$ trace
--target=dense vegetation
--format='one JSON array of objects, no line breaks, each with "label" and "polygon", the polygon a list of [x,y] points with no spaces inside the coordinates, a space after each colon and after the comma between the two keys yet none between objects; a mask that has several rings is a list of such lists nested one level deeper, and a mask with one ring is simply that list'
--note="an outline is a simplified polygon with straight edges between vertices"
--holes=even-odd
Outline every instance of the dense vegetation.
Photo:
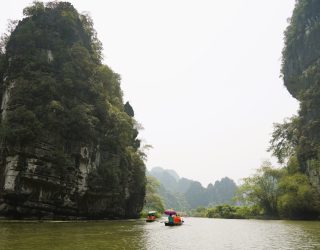
[{"label": "dense vegetation", "polygon": [[[283,58],[282,71],[284,83],[288,90],[300,103],[300,109],[298,115],[285,122],[284,124],[277,124],[272,141],[272,149],[277,157],[280,159],[296,157],[298,162],[298,171],[309,176],[314,184],[318,186],[320,192],[320,177],[319,163],[320,135],[319,131],[320,125],[320,86],[319,84],[320,78],[319,74],[320,70],[320,46],[319,42],[320,32],[320,16],[319,18],[320,5],[319,1],[313,0],[298,0],[296,4],[290,23],[285,33],[285,47],[283,51]],[[312,174],[317,177],[311,178]]]},{"label": "dense vegetation", "polygon": [[[102,46],[93,27],[92,19],[87,15],[78,13],[69,2],[50,2],[45,5],[41,2],[35,2],[32,6],[25,8],[23,12],[25,16],[10,33],[2,39],[2,46],[0,54],[0,78],[1,92],[11,90],[6,107],[2,107],[2,116],[0,132],[2,147],[7,149],[2,154],[2,160],[8,155],[13,155],[17,153],[25,158],[35,153],[35,146],[45,142],[51,145],[52,152],[50,158],[45,160],[51,162],[55,173],[61,178],[75,178],[67,174],[73,169],[77,169],[81,158],[80,149],[84,146],[100,155],[100,159],[96,169],[88,175],[88,183],[89,189],[86,204],[90,204],[92,200],[108,194],[114,202],[118,202],[127,211],[119,213],[126,216],[136,216],[143,205],[145,189],[145,168],[143,160],[144,155],[140,149],[140,142],[137,138],[138,134],[137,124],[133,117],[135,113],[129,103],[124,104],[120,84],[120,76],[112,71],[108,66],[102,64]],[[21,156],[21,168],[26,167]],[[129,208],[134,208],[130,213]]]},{"label": "dense vegetation", "polygon": [[297,162],[290,161],[286,167],[282,168],[274,168],[269,162],[265,162],[257,172],[255,175],[244,179],[244,184],[240,187],[238,199],[248,207],[255,206],[255,210],[258,210],[258,215],[262,215],[266,217],[281,218],[291,218],[302,219],[317,218],[319,211],[319,197],[316,188],[311,185],[307,176],[299,171],[294,172],[290,172],[290,168],[297,168]]},{"label": "dense vegetation", "polygon": [[211,207],[199,207],[188,212],[188,216],[199,217],[215,218],[236,219],[240,219],[261,218],[266,218],[261,212],[258,206],[235,206],[233,205],[226,204],[222,205],[219,205]]},{"label": "dense vegetation", "polygon": [[264,162],[254,175],[243,180],[243,184],[239,188],[236,199],[238,206],[232,206],[227,204],[210,207],[201,207],[191,210],[190,214],[194,216],[214,218],[227,218],[231,219],[260,218],[264,219],[273,218],[298,219],[313,219],[318,217],[319,213],[319,195],[315,187],[311,185],[308,177],[304,174],[298,171],[298,160],[291,159],[285,168],[274,168],[270,162]]},{"label": "dense vegetation", "polygon": [[159,193],[159,190],[160,184],[158,180],[152,176],[147,176],[146,192],[144,209],[144,215],[147,214],[148,211],[156,211],[161,214],[163,213],[165,209],[163,201]]},{"label": "dense vegetation", "polygon": [[295,8],[289,25],[285,33],[285,46],[283,53],[282,71],[284,84],[293,97],[300,101],[300,108],[298,115],[286,120],[281,124],[275,124],[275,128],[272,136],[270,150],[285,167],[278,169],[273,168],[270,163],[264,164],[254,176],[244,179],[244,183],[241,188],[240,197],[245,204],[258,206],[263,215],[284,218],[301,218],[306,219],[319,218],[320,212],[320,99],[320,46],[319,42],[320,34],[320,2],[316,0],[297,0]]},{"label": "dense vegetation", "polygon": [[298,115],[292,118],[283,124],[278,124],[273,136],[272,146],[278,158],[289,158],[292,156],[297,156],[299,171],[311,177],[312,174],[318,177],[310,179],[317,185],[320,191],[319,149],[320,143],[320,135],[319,131],[320,125],[320,104],[319,100],[320,94],[319,78],[320,66],[320,47],[319,43],[320,31],[320,21],[319,17],[320,3],[314,0],[299,0],[296,4],[290,23],[285,33],[285,47],[283,51],[283,58],[282,71],[284,83],[288,90],[300,103],[300,109]]}]

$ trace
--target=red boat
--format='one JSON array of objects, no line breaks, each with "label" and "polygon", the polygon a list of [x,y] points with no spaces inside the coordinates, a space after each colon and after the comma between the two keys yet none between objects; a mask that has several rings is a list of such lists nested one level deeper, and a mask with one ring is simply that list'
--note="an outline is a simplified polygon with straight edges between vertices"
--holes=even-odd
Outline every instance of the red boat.
[{"label": "red boat", "polygon": [[146,219],[146,222],[152,222],[156,221],[156,215],[155,217],[156,211],[150,211],[149,210],[148,215]]}]

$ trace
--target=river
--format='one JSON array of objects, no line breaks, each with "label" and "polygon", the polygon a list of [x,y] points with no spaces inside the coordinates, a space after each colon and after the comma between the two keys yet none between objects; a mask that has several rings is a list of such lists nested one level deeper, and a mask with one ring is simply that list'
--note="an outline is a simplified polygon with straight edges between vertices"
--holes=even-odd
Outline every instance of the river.
[{"label": "river", "polygon": [[186,217],[184,225],[175,227],[166,227],[161,220],[147,224],[144,220],[69,222],[4,221],[0,221],[0,250],[7,250],[50,250],[56,249],[62,250],[69,249],[73,250],[120,249],[163,249],[167,250],[174,249],[190,249],[194,250],[211,249],[256,249],[263,249],[267,250],[274,249],[320,249],[320,221],[290,221],[238,220],[195,218]]}]

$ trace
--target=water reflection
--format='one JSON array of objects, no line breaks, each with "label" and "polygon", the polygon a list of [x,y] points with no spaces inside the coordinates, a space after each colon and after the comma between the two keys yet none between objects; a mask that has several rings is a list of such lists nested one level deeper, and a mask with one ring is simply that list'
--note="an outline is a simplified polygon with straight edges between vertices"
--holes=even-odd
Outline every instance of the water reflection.
[{"label": "water reflection", "polygon": [[233,220],[215,219],[185,218],[185,225],[178,227],[165,228],[155,224],[145,226],[145,234],[147,236],[146,248],[149,249],[320,249],[320,222],[300,222],[249,220]]},{"label": "water reflection", "polygon": [[36,222],[32,223],[28,223],[0,222],[0,249],[39,249],[43,250],[56,249],[72,249],[76,250],[81,249],[144,249],[144,245],[141,241],[143,238],[143,222],[131,221],[109,221],[105,222],[101,222],[51,223],[47,222],[41,223]]},{"label": "water reflection", "polygon": [[165,227],[162,221],[147,223],[143,220],[112,221],[92,222],[69,222],[65,223],[47,222],[40,223],[36,222],[16,222],[0,221],[0,249],[6,250],[13,249],[33,249],[37,250],[58,249],[72,249],[76,250],[89,249],[140,249],[144,250],[155,249],[273,249],[320,249],[320,222],[284,221],[238,220],[211,219],[191,218],[185,218],[185,225],[177,227]]}]

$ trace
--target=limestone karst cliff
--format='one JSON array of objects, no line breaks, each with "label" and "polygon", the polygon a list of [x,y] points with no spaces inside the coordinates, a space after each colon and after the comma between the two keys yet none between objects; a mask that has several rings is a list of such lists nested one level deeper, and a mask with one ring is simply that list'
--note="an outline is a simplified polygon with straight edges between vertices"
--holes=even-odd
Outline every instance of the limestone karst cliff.
[{"label": "limestone karst cliff", "polygon": [[143,206],[145,191],[145,167],[138,137],[137,124],[133,117],[133,111],[128,113],[123,102],[119,75],[115,73],[107,66],[101,63],[101,44],[93,27],[92,20],[86,15],[79,14],[71,4],[66,2],[50,2],[45,5],[36,1],[33,5],[24,9],[25,18],[19,22],[8,38],[0,56],[1,114],[0,136],[1,140],[0,185],[0,215],[18,218],[31,217],[44,218],[136,218]]},{"label": "limestone karst cliff", "polygon": [[287,133],[287,138],[282,142],[289,141],[293,146],[294,150],[299,162],[299,169],[304,173],[308,175],[310,181],[318,190],[320,195],[320,135],[319,131],[320,127],[320,90],[319,86],[320,76],[320,46],[319,42],[320,34],[320,20],[319,16],[320,6],[320,2],[315,0],[297,0],[288,28],[285,32],[285,46],[283,52],[282,72],[283,76],[284,84],[293,97],[299,101],[300,107],[298,115],[292,120],[290,125],[292,132]]}]

